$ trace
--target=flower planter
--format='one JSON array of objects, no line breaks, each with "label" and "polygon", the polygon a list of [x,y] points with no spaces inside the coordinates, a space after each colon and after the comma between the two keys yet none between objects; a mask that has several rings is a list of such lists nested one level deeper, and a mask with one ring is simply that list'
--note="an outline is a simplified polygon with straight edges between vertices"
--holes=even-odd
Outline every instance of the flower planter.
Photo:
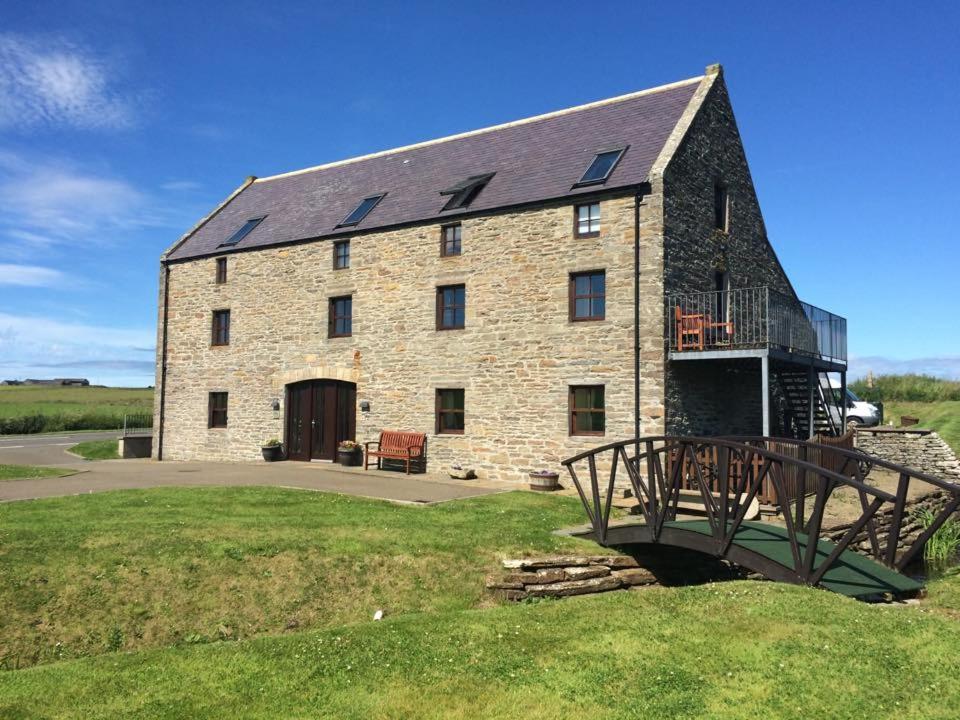
[{"label": "flower planter", "polygon": [[342,466],[357,466],[361,465],[362,459],[362,453],[359,448],[355,450],[337,450],[337,461]]},{"label": "flower planter", "polygon": [[283,459],[283,450],[282,445],[275,445],[273,446],[263,446],[261,450],[263,458],[266,462],[275,462]]},{"label": "flower planter", "polygon": [[560,489],[558,473],[539,472],[529,473],[529,486],[531,490],[538,491],[554,491]]}]

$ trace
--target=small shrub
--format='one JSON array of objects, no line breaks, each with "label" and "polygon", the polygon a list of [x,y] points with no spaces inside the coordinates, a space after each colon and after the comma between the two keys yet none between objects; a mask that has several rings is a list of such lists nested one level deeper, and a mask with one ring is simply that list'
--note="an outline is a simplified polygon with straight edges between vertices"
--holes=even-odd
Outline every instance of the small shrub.
[{"label": "small shrub", "polygon": [[108,651],[113,652],[120,650],[123,646],[124,640],[124,635],[122,629],[118,626],[114,626],[108,634],[107,641],[107,645]]}]

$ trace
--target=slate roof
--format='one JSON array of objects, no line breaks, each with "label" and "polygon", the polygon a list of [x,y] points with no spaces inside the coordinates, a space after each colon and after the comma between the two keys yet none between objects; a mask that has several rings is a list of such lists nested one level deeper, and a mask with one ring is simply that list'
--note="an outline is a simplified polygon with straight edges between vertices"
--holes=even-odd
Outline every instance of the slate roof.
[{"label": "slate roof", "polygon": [[[169,260],[180,260],[222,252],[351,233],[419,221],[439,221],[469,213],[594,192],[598,186],[574,187],[598,151],[630,146],[602,188],[609,189],[638,185],[646,181],[651,167],[696,90],[700,77],[682,82],[474,132],[254,181],[167,256]],[[441,211],[448,197],[439,193],[472,176],[495,172],[495,176],[465,210]],[[364,197],[385,192],[386,196],[357,227],[336,228]],[[248,219],[263,215],[267,217],[234,248],[217,249]]]}]

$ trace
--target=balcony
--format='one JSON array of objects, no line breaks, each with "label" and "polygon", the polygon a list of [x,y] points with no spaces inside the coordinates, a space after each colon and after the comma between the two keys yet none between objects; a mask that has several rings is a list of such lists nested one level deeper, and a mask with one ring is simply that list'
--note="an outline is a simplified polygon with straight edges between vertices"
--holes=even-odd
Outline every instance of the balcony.
[{"label": "balcony", "polygon": [[673,360],[744,357],[769,357],[809,365],[824,371],[845,372],[847,357],[847,327],[846,319],[767,287],[758,287],[667,296],[666,308],[669,330],[669,358]]}]

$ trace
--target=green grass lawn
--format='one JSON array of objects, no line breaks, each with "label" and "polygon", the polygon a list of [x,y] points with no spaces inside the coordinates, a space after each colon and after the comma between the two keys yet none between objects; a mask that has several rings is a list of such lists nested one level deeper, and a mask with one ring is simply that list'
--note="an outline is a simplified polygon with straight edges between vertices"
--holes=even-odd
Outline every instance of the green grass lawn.
[{"label": "green grass lawn", "polygon": [[69,448],[69,451],[90,460],[104,460],[119,459],[118,448],[118,440],[114,439],[105,440],[85,441],[73,446]]},{"label": "green grass lawn", "polygon": [[489,601],[482,584],[486,572],[496,568],[498,553],[547,552],[576,547],[596,548],[588,543],[552,535],[551,530],[583,522],[578,500],[517,492],[428,507],[407,506],[330,494],[271,488],[171,488],[106,493],[0,505],[0,666],[23,665],[126,649],[215,640],[222,636],[237,638],[367,621],[379,607],[392,614],[472,608]]},{"label": "green grass lawn", "polygon": [[674,589],[661,588],[490,609],[388,617],[383,621],[257,640],[116,654],[7,673],[0,684],[0,716],[78,718],[415,718],[610,718],[956,718],[960,713],[960,623],[914,609],[870,606],[823,591],[767,583],[743,582]]},{"label": "green grass lawn", "polygon": [[[953,574],[933,584],[929,600],[919,607],[872,606],[821,590],[745,581],[680,588],[656,588],[555,601],[497,605],[483,591],[484,573],[496,568],[498,556],[597,549],[593,544],[552,535],[551,529],[583,521],[576,499],[517,492],[425,507],[274,488],[166,488],[109,493],[0,505],[0,668],[0,718],[518,718],[954,718],[960,716],[960,576]],[[387,613],[380,623],[370,619],[377,608]]]},{"label": "green grass lawn", "polygon": [[50,477],[60,477],[76,472],[71,469],[35,466],[16,465],[8,464],[0,464],[0,481],[11,480]]},{"label": "green grass lawn", "polygon": [[151,415],[153,405],[153,390],[148,388],[120,388],[45,386],[0,386],[0,433],[13,434],[52,431],[98,429],[114,429],[122,427],[124,415]]},{"label": "green grass lawn", "polygon": [[884,403],[884,409],[885,421],[891,421],[896,425],[900,425],[900,415],[911,415],[919,418],[921,427],[933,429],[937,431],[956,453],[960,454],[960,401],[944,401],[927,403],[921,402],[912,402],[890,401]]}]

